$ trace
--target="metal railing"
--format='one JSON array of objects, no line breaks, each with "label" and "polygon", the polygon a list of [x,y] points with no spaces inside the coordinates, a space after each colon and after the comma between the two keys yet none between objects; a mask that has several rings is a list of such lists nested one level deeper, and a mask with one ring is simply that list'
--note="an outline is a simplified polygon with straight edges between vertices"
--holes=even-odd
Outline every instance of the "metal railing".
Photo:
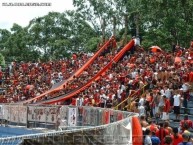
[{"label": "metal railing", "polygon": [[[110,109],[101,108],[97,107],[83,107],[88,110],[89,110],[90,115],[86,113],[87,114],[83,113],[82,120],[82,121],[86,119],[85,117],[91,118],[89,116],[93,115],[94,114],[90,111],[94,109],[98,112],[101,112],[96,116],[97,120],[101,117],[104,118],[101,120],[103,120],[107,117],[103,117],[104,113],[101,113],[108,111],[109,113],[108,117],[110,118],[109,123],[105,124],[103,122],[95,124],[96,125],[92,126],[88,124],[88,126],[83,123],[82,122],[82,126],[60,126],[65,128],[63,129],[65,130],[61,129],[57,131],[51,131],[47,130],[47,132],[39,133],[28,134],[22,135],[3,138],[0,138],[0,144],[9,144],[7,143],[14,144],[14,145],[26,140],[45,142],[49,140],[49,139],[53,139],[53,143],[54,142],[59,144],[62,140],[55,140],[55,138],[59,138],[63,139],[63,143],[68,143],[66,138],[64,137],[72,137],[72,144],[76,142],[76,140],[73,140],[76,137],[81,135],[82,133],[82,137],[86,137],[92,139],[94,138],[92,137],[97,137],[96,140],[98,142],[102,141],[99,139],[104,139],[109,142],[109,138],[110,136],[113,142],[114,142],[116,137],[119,135],[120,137],[115,141],[117,141],[121,144],[123,141],[124,143],[123,137],[126,137],[125,130],[124,126],[125,128],[129,123],[131,126],[132,122],[131,120],[132,116],[138,116],[138,114],[137,113],[122,111]],[[123,114],[123,118],[119,120],[120,119],[112,121],[111,120],[111,115],[115,115],[116,119],[119,113]],[[127,143],[129,139],[128,137],[132,138],[131,131],[132,133],[132,128],[129,128],[130,132],[127,136]],[[64,116],[64,112],[62,110],[60,117],[62,117],[62,113]],[[65,127],[69,127],[66,130]],[[69,112],[66,114],[70,114]],[[111,132],[114,131],[114,133]]]},{"label": "metal railing", "polygon": [[[121,105],[123,105],[123,103],[126,103],[124,102],[129,101],[127,105],[122,108],[123,109],[128,107],[132,101],[136,100],[136,98],[138,98],[138,93],[140,92],[139,96],[140,95],[143,95],[145,92],[147,85],[148,84],[144,85],[141,89],[138,90],[134,93],[130,95],[116,106],[113,108],[116,110],[118,110]],[[134,98],[135,95],[137,95],[137,97]],[[141,92],[142,90],[142,94]],[[132,100],[129,100],[130,99]]]}]

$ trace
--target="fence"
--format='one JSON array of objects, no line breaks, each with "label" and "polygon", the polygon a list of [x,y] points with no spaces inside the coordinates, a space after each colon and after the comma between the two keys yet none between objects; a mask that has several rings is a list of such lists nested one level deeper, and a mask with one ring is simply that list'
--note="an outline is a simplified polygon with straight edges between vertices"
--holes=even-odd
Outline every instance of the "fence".
[{"label": "fence", "polygon": [[42,128],[57,129],[58,131],[43,133],[36,134],[32,135],[25,135],[16,137],[0,138],[0,143],[2,143],[19,140],[21,142],[31,142],[31,144],[44,143],[44,145],[48,141],[59,144],[61,143],[66,144],[77,143],[94,144],[98,143],[103,144],[108,142],[112,144],[127,142],[127,143],[131,141],[131,127],[128,128],[128,124],[131,124],[131,118],[127,118],[130,116],[137,115],[137,114],[131,112],[127,112],[116,110],[103,108],[82,106],[83,107],[71,106],[23,106],[15,104],[5,104],[0,106],[0,119],[8,121],[8,124],[21,125],[31,128],[41,127]]},{"label": "fence", "polygon": [[47,106],[43,105],[35,106],[23,106],[20,104],[2,104],[4,105],[0,105],[0,119],[2,120],[6,120],[7,124],[14,125],[25,126],[28,128],[36,128],[38,127],[52,129],[58,129],[59,126],[73,127],[82,126],[95,126],[102,125],[114,122],[121,120],[130,114],[129,112],[124,112],[122,111],[105,108],[93,107],[81,106],[83,107],[71,106]]}]

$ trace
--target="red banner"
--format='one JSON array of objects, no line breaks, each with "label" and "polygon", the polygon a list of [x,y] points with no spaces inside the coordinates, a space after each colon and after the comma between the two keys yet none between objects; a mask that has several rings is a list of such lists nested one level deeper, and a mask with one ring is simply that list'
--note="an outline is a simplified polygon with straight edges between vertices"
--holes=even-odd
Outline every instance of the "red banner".
[{"label": "red banner", "polygon": [[110,111],[108,110],[103,110],[103,124],[109,124],[110,122]]}]

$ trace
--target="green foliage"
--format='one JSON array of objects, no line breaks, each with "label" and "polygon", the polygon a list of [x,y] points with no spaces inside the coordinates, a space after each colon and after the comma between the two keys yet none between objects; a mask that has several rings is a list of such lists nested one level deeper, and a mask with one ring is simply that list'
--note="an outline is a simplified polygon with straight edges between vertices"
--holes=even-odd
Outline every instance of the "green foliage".
[{"label": "green foliage", "polygon": [[96,51],[97,46],[99,43],[101,39],[97,37],[92,37],[94,38],[89,39],[87,43],[85,45],[86,49],[90,52]]},{"label": "green foliage", "polygon": [[4,57],[0,52],[0,65],[3,66],[5,65],[5,61]]},{"label": "green foliage", "polygon": [[[107,38],[111,36],[114,31],[119,42],[126,37],[128,41],[133,35],[141,35],[143,47],[147,49],[153,45],[158,45],[163,49],[171,49],[171,43],[177,43],[184,47],[189,47],[189,42],[193,37],[193,12],[192,14],[193,6],[193,0],[156,0],[152,1],[146,0],[73,0],[73,4],[77,7],[76,11],[65,11],[64,13],[52,12],[44,16],[32,19],[27,27],[22,27],[17,24],[13,24],[11,31],[0,29],[0,52],[4,56],[6,61],[19,60],[17,61],[44,60],[57,59],[65,57],[69,57],[70,53],[83,51],[86,52],[95,51],[99,42],[101,42],[101,38]],[[125,25],[125,16],[129,19]]]}]

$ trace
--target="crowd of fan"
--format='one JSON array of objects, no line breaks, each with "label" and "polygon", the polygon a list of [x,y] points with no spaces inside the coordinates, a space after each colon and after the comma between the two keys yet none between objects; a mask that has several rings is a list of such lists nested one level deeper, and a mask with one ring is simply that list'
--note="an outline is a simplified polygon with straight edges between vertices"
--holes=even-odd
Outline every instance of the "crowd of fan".
[{"label": "crowd of fan", "polygon": [[[150,51],[145,51],[139,47],[134,47],[136,51],[128,53],[119,61],[113,64],[111,68],[107,72],[103,73],[100,80],[93,82],[91,86],[68,101],[63,102],[60,104],[68,104],[80,106],[92,106],[112,108],[116,106],[129,96],[130,99],[120,105],[118,109],[126,109],[129,111],[138,112],[141,118],[142,125],[145,129],[144,133],[146,134],[145,141],[146,144],[154,144],[154,140],[161,142],[161,144],[171,144],[169,140],[173,140],[173,145],[175,139],[180,138],[179,141],[186,141],[187,137],[191,139],[190,134],[187,130],[192,127],[192,123],[190,119],[188,122],[189,127],[184,127],[185,121],[180,123],[182,136],[178,132],[176,128],[172,130],[169,126],[168,122],[169,118],[169,112],[173,110],[176,115],[176,121],[180,121],[180,109],[183,105],[187,114],[187,103],[192,95],[193,69],[192,71],[193,61],[193,41],[191,41],[190,48],[185,49],[178,46],[174,47],[173,52],[166,52],[162,51],[154,53]],[[76,55],[74,54],[72,58],[53,62],[41,63],[13,63],[8,67],[6,69],[4,73],[0,72],[0,77],[1,87],[8,89],[2,94],[1,98],[6,102],[14,102],[24,100],[35,97],[49,89],[56,83],[66,79],[69,77],[93,55],[86,54]],[[68,93],[83,85],[97,73],[102,68],[109,62],[118,51],[118,49],[113,52],[113,53],[109,51],[97,58],[93,64],[86,69],[80,77],[74,79],[63,89],[62,93]],[[139,99],[134,99],[134,96],[138,96],[139,90],[145,90]],[[156,125],[160,120],[165,120],[166,122]],[[188,120],[187,115],[184,120]],[[155,122],[150,119],[155,119]],[[146,120],[150,121],[148,124]],[[146,85],[145,89],[142,88]]]},{"label": "crowd of fan", "polygon": [[45,63],[39,62],[31,63],[33,62],[24,63],[26,62],[13,62],[4,69],[6,70],[0,70],[0,82],[1,88],[0,103],[12,103],[27,100],[36,97],[52,88],[56,84],[62,81],[66,81],[69,77],[73,76],[73,81],[69,81],[66,86],[63,86],[63,89],[43,98],[40,98],[40,100],[47,98],[59,95],[60,94],[66,94],[81,86],[85,83],[99,71],[102,66],[107,64],[110,61],[114,54],[114,51],[109,50],[114,47],[114,41],[111,41],[109,45],[106,47],[92,64],[92,67],[90,64],[88,67],[81,75],[77,77],[73,75],[77,70],[87,62],[89,58],[93,57],[93,53],[79,53],[81,54],[74,53],[70,59],[65,58],[57,61],[50,61]]},{"label": "crowd of fan", "polygon": [[50,89],[53,85],[59,82],[68,78],[81,66],[92,56],[92,54],[88,54],[82,53],[77,55],[75,54],[72,55],[72,58],[55,61],[50,61],[45,63],[39,62],[34,63],[30,62],[27,63],[23,62],[13,62],[9,65],[6,67],[4,71],[2,69],[0,72],[0,84],[2,91],[1,90],[0,102],[3,103],[12,103],[20,101],[29,99],[39,95]]},{"label": "crowd of fan", "polygon": [[140,118],[141,124],[143,129],[144,137],[144,144],[147,145],[192,145],[193,141],[193,139],[190,131],[188,130],[193,127],[192,121],[188,119],[188,115],[185,115],[183,120],[180,121],[179,127],[170,127],[170,125],[169,121],[163,121],[158,124],[156,124],[156,122],[152,120],[146,121],[145,116],[142,115]]},{"label": "crowd of fan", "polygon": [[[134,100],[130,103],[128,102],[122,103],[118,109],[122,109],[126,106],[128,111],[138,112],[141,118],[141,123],[145,133],[144,144],[147,145],[159,145],[157,144],[166,145],[191,145],[193,141],[189,129],[193,127],[192,121],[185,115],[183,120],[180,120],[180,108],[184,107],[185,113],[188,113],[187,105],[189,100],[192,95],[193,69],[192,71],[193,49],[193,42],[192,40],[190,48],[186,49],[176,46],[174,51],[169,53],[164,52],[152,53],[146,52],[139,49],[133,54],[127,55],[103,75],[101,80],[93,83],[93,85],[73,99],[70,105],[75,105],[79,106],[83,105],[90,106],[94,106],[111,108],[116,106],[128,96],[133,97],[133,92],[137,92],[142,89],[144,85],[146,85],[144,94],[138,99],[127,99],[130,100]],[[175,121],[180,121],[179,125],[179,128],[171,128],[169,124],[169,114],[172,110],[176,116]],[[182,61],[175,61],[178,57]]]}]

